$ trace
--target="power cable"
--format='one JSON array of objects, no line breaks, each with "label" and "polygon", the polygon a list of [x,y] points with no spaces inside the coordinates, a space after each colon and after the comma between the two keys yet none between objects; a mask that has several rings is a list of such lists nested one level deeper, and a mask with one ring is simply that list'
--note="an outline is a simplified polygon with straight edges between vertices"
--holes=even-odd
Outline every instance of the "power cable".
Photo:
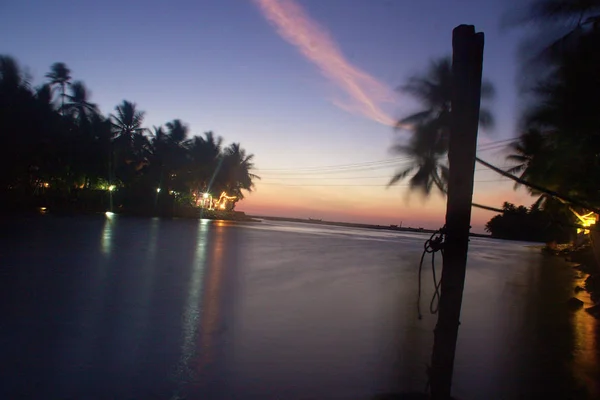
[{"label": "power cable", "polygon": [[[404,157],[397,157],[393,158],[356,163],[321,166],[317,166],[296,168],[266,168],[268,169],[255,168],[256,171],[265,172],[285,172],[318,171],[326,171],[348,169],[352,169],[364,167],[388,165],[389,164],[393,165],[398,162],[405,161],[409,161],[410,157],[402,156]],[[505,143],[512,142],[519,139],[506,139],[484,144],[478,147],[478,151],[486,151],[505,146]]]}]

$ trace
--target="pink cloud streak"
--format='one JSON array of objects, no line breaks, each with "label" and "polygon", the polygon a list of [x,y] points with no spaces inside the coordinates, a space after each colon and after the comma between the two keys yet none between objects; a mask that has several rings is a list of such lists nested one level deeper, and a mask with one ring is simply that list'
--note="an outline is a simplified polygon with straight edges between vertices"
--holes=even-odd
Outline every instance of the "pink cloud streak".
[{"label": "pink cloud streak", "polygon": [[275,26],[279,35],[298,49],[302,55],[318,67],[321,73],[347,94],[348,98],[346,103],[334,102],[335,105],[348,112],[358,114],[385,125],[395,126],[396,120],[381,109],[382,104],[395,102],[393,91],[373,77],[352,64],[345,57],[338,46],[326,30],[316,22],[296,3],[292,0],[254,0],[267,20]]}]

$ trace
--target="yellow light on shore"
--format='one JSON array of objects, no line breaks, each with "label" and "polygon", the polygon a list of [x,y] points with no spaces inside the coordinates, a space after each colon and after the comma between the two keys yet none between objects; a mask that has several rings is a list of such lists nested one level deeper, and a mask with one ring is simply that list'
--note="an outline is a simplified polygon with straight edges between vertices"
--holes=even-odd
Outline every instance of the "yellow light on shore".
[{"label": "yellow light on shore", "polygon": [[204,199],[208,199],[210,195],[208,194],[210,193],[204,193],[203,196]]},{"label": "yellow light on shore", "polygon": [[238,196],[228,196],[226,192],[222,192],[219,199],[216,202],[216,206],[222,210],[226,209],[227,203],[228,201],[232,201],[238,198],[236,197]]},{"label": "yellow light on shore", "polygon": [[114,216],[114,213],[110,211],[106,211],[108,212],[105,212],[106,217],[110,218]]},{"label": "yellow light on shore", "polygon": [[112,185],[108,186],[108,191],[114,191],[116,187],[115,185]]},{"label": "yellow light on shore", "polygon": [[44,182],[43,185],[44,188],[47,188],[51,185],[47,182]]},{"label": "yellow light on shore", "polygon": [[[584,215],[581,215],[572,209],[571,210],[576,216],[579,220],[581,224],[584,228],[588,228],[596,224],[597,219],[596,218],[596,214],[593,212],[588,213]],[[590,230],[586,229],[578,228],[576,233],[580,233],[583,232],[584,234],[588,234]]]},{"label": "yellow light on shore", "polygon": [[156,191],[158,194],[161,190],[161,188],[157,188]]}]

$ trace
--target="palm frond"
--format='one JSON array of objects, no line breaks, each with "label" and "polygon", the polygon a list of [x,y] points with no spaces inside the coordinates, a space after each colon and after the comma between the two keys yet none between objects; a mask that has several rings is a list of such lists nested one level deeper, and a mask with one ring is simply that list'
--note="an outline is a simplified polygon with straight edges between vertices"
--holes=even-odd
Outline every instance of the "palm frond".
[{"label": "palm frond", "polygon": [[387,186],[388,187],[392,186],[406,178],[415,168],[415,166],[411,166],[395,174],[388,183]]},{"label": "palm frond", "polygon": [[433,114],[433,110],[423,110],[425,111],[418,112],[401,119],[397,123],[397,127],[411,126],[413,125],[422,123],[431,118]]},{"label": "palm frond", "polygon": [[420,191],[423,195],[428,196],[431,192],[434,182],[429,173],[425,168],[419,168],[409,181],[409,187],[413,190]]}]

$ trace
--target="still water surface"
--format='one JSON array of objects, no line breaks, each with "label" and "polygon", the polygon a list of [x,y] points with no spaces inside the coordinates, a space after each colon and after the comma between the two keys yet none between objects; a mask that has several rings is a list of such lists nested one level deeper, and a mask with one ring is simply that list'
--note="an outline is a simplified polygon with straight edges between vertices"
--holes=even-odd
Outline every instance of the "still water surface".
[{"label": "still water surface", "polygon": [[[148,399],[368,399],[379,393],[394,391],[424,391],[436,317],[428,314],[419,322],[416,311],[417,267],[425,235],[274,222],[238,223],[212,221],[90,217],[64,218],[46,216],[8,219],[1,222],[0,251],[0,398]],[[455,368],[454,393],[460,399],[525,399],[547,394],[559,399],[600,397],[598,323],[583,310],[570,314],[564,305],[580,277],[560,259],[542,256],[539,250],[519,243],[472,238]],[[430,268],[426,268],[423,309],[427,310],[432,291]]]}]

